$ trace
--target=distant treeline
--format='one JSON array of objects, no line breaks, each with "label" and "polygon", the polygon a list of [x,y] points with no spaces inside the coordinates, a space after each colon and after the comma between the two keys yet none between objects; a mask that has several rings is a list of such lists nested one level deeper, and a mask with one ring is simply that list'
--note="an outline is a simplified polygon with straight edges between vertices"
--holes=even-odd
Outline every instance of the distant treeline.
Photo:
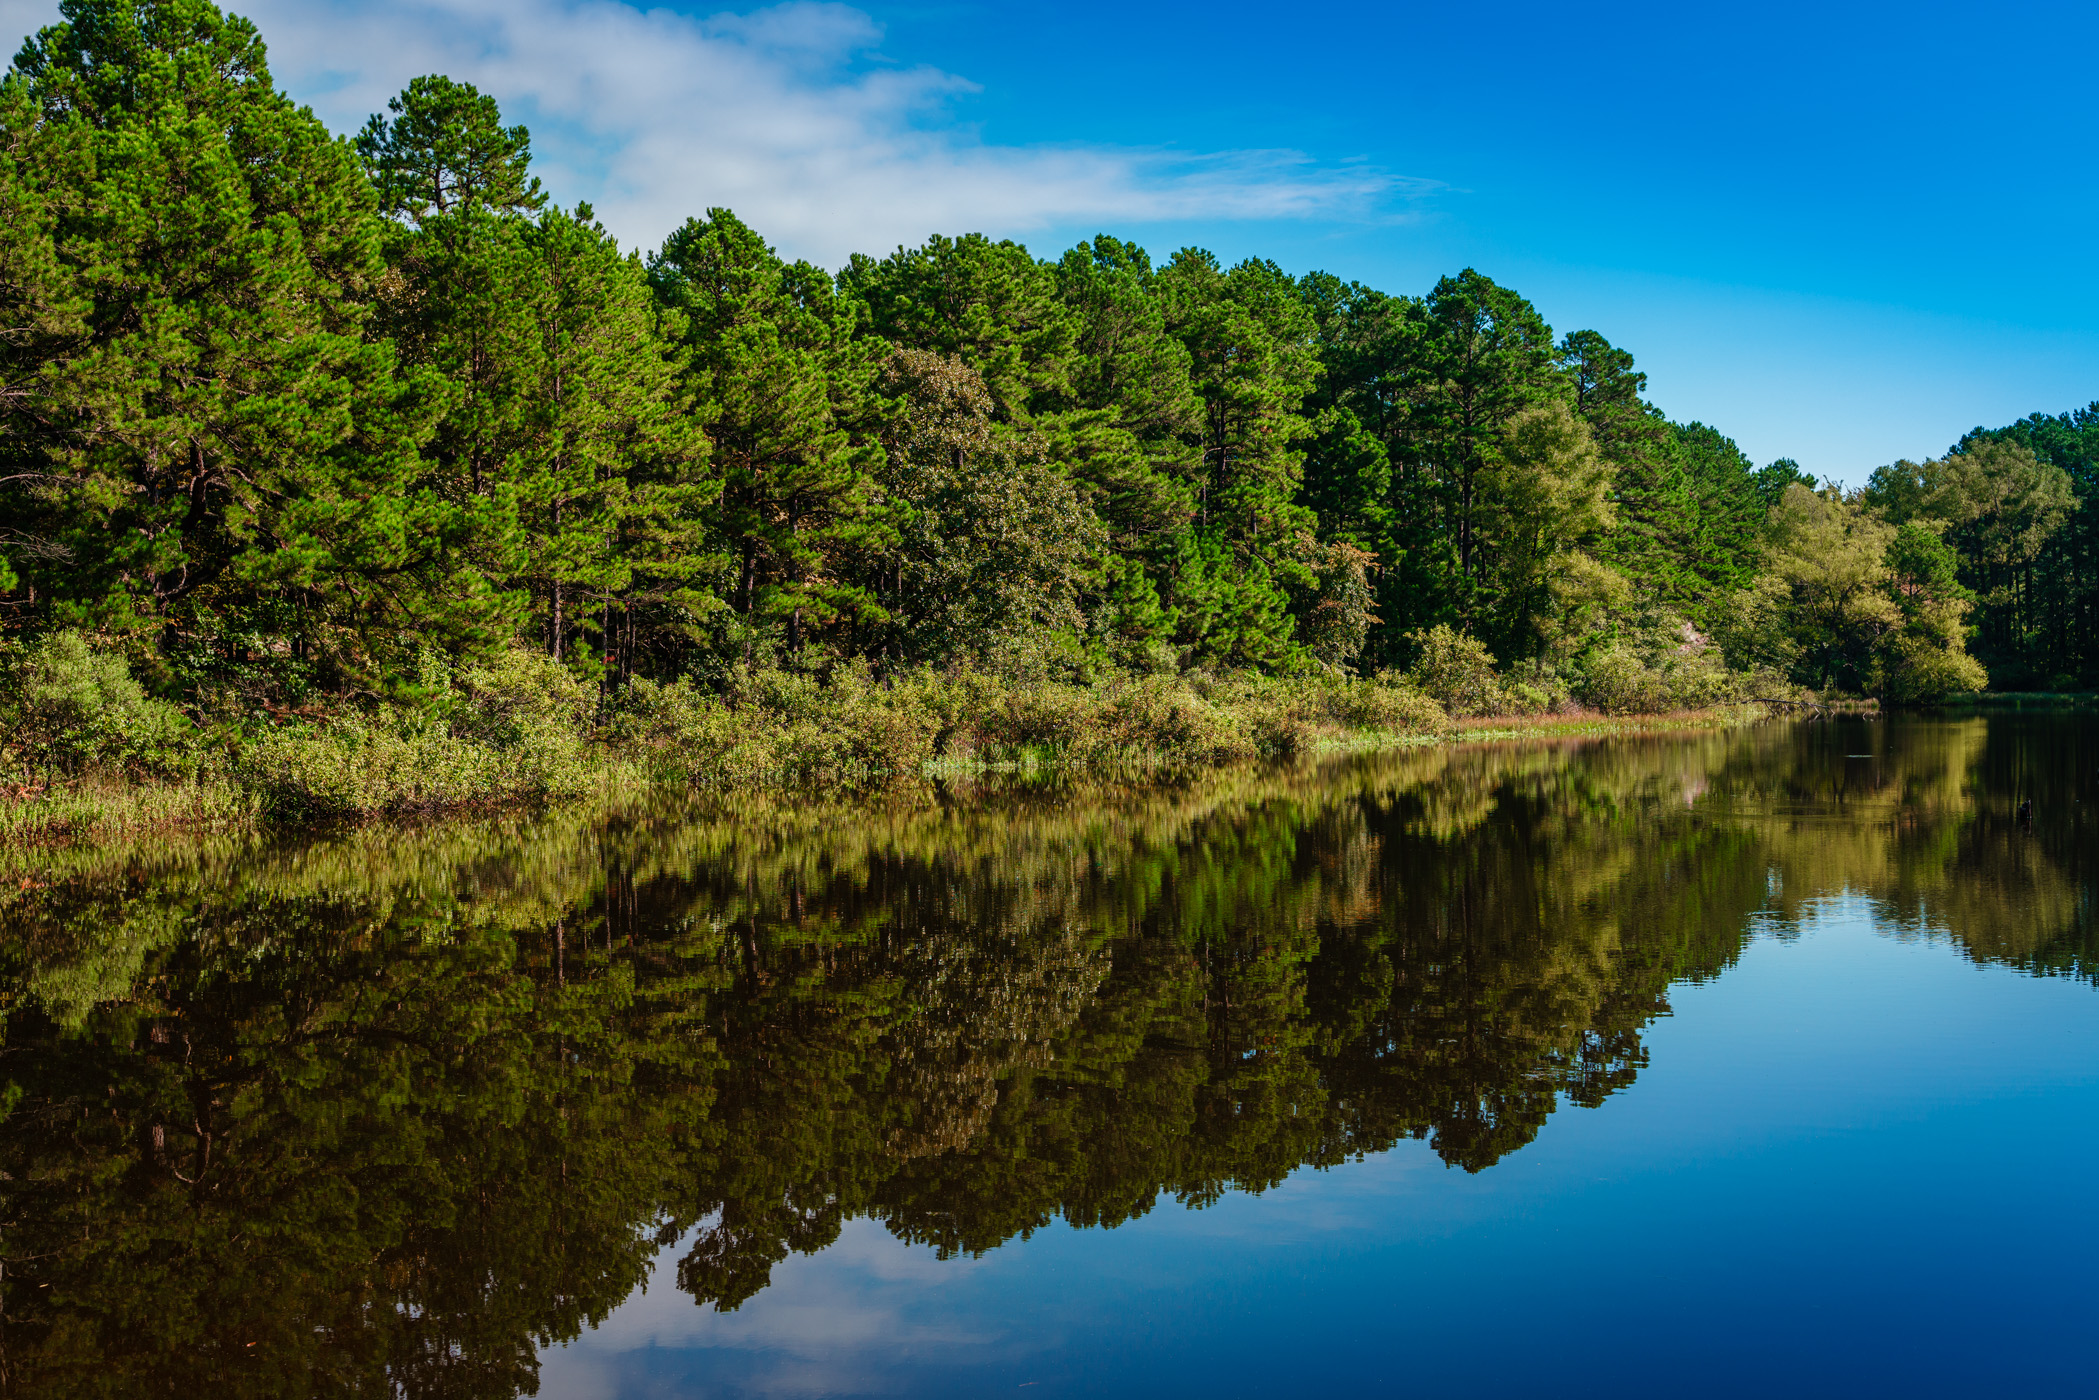
[{"label": "distant treeline", "polygon": [[946,236],[833,272],[784,258],[726,209],[690,220],[648,257],[625,252],[585,206],[555,207],[529,172],[529,135],[468,84],[420,77],[351,141],[274,88],[255,28],[201,0],[65,0],[64,20],[28,41],[0,92],[0,624],[16,637],[71,630],[104,639],[165,695],[227,686],[275,701],[415,692],[435,654],[474,659],[523,641],[612,686],[634,675],[718,684],[740,667],[816,672],[859,657],[875,670],[1026,663],[1041,672],[1381,669],[1414,665],[1435,627],[1471,635],[1545,701],[1689,654],[1785,682],[1910,699],[1983,684],[2063,684],[2099,673],[2099,527],[2074,507],[2093,486],[2099,408],[1969,435],[1942,461],[1885,468],[1863,493],[1818,487],[1790,460],[1758,468],[1718,429],[1673,422],[1648,401],[1632,356],[1590,330],[1558,336],[1526,299],[1469,269],[1414,297],[1185,248],[1163,261],[1107,235],[1046,262],[1012,241]]}]

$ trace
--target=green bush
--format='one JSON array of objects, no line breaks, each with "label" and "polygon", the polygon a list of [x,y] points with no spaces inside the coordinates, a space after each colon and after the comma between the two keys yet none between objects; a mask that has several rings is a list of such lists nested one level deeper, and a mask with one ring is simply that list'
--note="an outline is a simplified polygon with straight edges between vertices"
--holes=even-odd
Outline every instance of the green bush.
[{"label": "green bush", "polygon": [[1401,733],[1432,733],[1448,728],[1449,718],[1442,706],[1414,686],[1405,675],[1386,670],[1373,679],[1349,679],[1327,685],[1319,694],[1321,708],[1326,719],[1350,730]]},{"label": "green bush", "polygon": [[[275,817],[348,817],[570,797],[627,777],[728,787],[779,786],[852,791],[920,777],[936,760],[1055,760],[1076,765],[1204,765],[1301,753],[1322,733],[1440,733],[1454,716],[1552,712],[1569,702],[1556,673],[1541,664],[1522,680],[1497,678],[1490,653],[1476,640],[1444,626],[1414,635],[1423,653],[1410,672],[1358,679],[1331,671],[1282,678],[1250,671],[1114,672],[1083,685],[1049,665],[875,674],[864,660],[832,665],[825,675],[733,666],[716,694],[684,678],[667,684],[634,677],[607,701],[596,686],[538,651],[520,647],[454,673],[441,654],[427,653],[416,687],[364,712],[270,726],[246,736],[219,765],[213,812],[251,806]],[[64,634],[11,654],[0,669],[9,751],[16,759],[74,772],[91,765],[169,772],[204,752],[194,726],[171,706],[147,696],[120,659]],[[1672,637],[1648,653],[1625,641],[1594,651],[1576,683],[1585,702],[1612,713],[1643,713],[1732,699],[1746,682],[1722,669],[1715,651]],[[30,824],[46,831],[79,826],[91,813],[51,805]],[[153,819],[142,807],[123,821]]]},{"label": "green bush", "polygon": [[665,686],[639,678],[628,684],[608,732],[616,746],[638,748],[649,771],[660,777],[727,785],[769,782],[799,786],[859,788],[918,775],[956,724],[942,685],[924,676],[879,686],[863,662],[839,667],[828,682],[769,668],[731,672],[729,694],[719,698],[702,694],[685,679]]},{"label": "green bush", "polygon": [[1663,679],[1632,649],[1621,644],[1605,648],[1589,659],[1578,694],[1585,704],[1606,714],[1653,713],[1669,708]]},{"label": "green bush", "polygon": [[450,736],[497,755],[498,782],[521,795],[540,796],[577,792],[589,786],[590,751],[599,701],[599,689],[544,653],[515,646],[486,665],[463,671],[458,686],[463,701],[453,709]]},{"label": "green bush", "polygon": [[200,756],[197,730],[175,706],[147,695],[120,654],[95,650],[78,633],[64,632],[48,636],[15,653],[6,668],[0,710],[8,752],[20,768],[73,775],[90,768],[114,768],[134,776],[183,776],[195,774]]},{"label": "green bush", "polygon": [[1512,680],[1504,683],[1502,693],[1502,710],[1505,714],[1519,716],[1539,716],[1552,712],[1556,707],[1554,694],[1546,687],[1529,680]]},{"label": "green bush", "polygon": [[273,813],[306,817],[354,816],[569,796],[586,791],[604,776],[602,756],[591,751],[598,700],[596,688],[551,658],[520,647],[461,673],[455,686],[434,675],[427,703],[420,712],[396,708],[267,730],[245,744],[236,770]]},{"label": "green bush", "polygon": [[866,661],[857,659],[833,672],[830,689],[850,766],[872,778],[916,776],[935,755],[939,737],[947,726],[936,684],[924,676],[877,686]]},{"label": "green bush", "polygon": [[375,815],[495,801],[507,795],[499,753],[491,748],[454,737],[439,727],[413,729],[387,713],[374,719],[342,718],[324,724],[288,726],[264,732],[244,745],[235,771],[241,780],[257,792],[266,811],[279,816],[318,818]]},{"label": "green bush", "polygon": [[1701,708],[1738,699],[1743,691],[1743,678],[1727,670],[1712,649],[1689,646],[1667,650],[1650,659],[1623,642],[1610,645],[1589,658],[1577,693],[1584,703],[1607,714],[1654,714],[1672,710]]},{"label": "green bush", "polygon": [[1407,677],[1418,690],[1441,705],[1452,717],[1474,717],[1499,713],[1504,702],[1494,658],[1482,642],[1443,624],[1408,636],[1421,650]]},{"label": "green bush", "polygon": [[623,688],[608,734],[617,749],[637,753],[652,776],[664,779],[694,779],[715,782],[747,780],[760,776],[763,765],[756,750],[765,741],[721,699],[700,692],[687,677],[665,685],[637,676]]},{"label": "green bush", "polygon": [[1260,696],[1249,701],[1242,713],[1247,734],[1255,753],[1265,757],[1291,757],[1308,750],[1317,733],[1319,717],[1316,703],[1305,699],[1293,699],[1274,696]]},{"label": "green bush", "polygon": [[581,741],[591,734],[600,697],[595,685],[577,676],[561,662],[538,651],[513,646],[486,665],[470,668],[460,674],[458,688],[463,702],[451,707],[451,728],[458,737],[508,750],[522,744]]},{"label": "green bush", "polygon": [[1144,676],[1114,679],[1101,687],[1097,711],[1083,724],[1069,750],[1071,757],[1088,762],[1132,762],[1203,763],[1255,756],[1259,749],[1249,723],[1202,698],[1191,685],[1178,677]]}]

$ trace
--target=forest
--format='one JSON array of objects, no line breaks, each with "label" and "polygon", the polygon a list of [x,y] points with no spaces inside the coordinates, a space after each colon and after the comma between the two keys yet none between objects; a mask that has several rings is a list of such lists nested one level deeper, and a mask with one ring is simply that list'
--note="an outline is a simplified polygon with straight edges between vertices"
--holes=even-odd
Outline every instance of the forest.
[{"label": "forest", "polygon": [[531,172],[531,138],[470,84],[421,76],[349,138],[275,88],[257,29],[201,0],[64,0],[62,21],[27,40],[0,89],[0,619],[11,752],[18,768],[194,762],[205,737],[259,752],[284,731],[333,734],[341,763],[391,734],[407,768],[442,767],[402,734],[584,722],[594,735],[618,718],[664,743],[794,722],[830,703],[917,685],[936,735],[956,732],[958,676],[1003,690],[979,737],[1026,745],[1045,729],[1012,718],[1014,687],[1056,685],[1239,725],[1211,750],[1271,747],[1272,718],[1231,719],[1248,696],[1401,722],[1429,713],[1653,712],[1803,690],[1913,704],[1979,688],[2082,688],[2099,677],[2099,528],[2079,504],[2099,483],[2099,406],[1967,434],[1939,459],[1885,465],[1861,489],[1814,481],[1789,459],[1758,467],[1718,428],[1668,418],[1629,353],[1590,329],[1558,334],[1519,293],[1467,268],[1417,296],[1184,247],[1161,260],[1108,234],[1045,260],[1017,243],[966,233],[825,269],[785,258],[727,209],[705,208],[648,253],[623,248],[584,204],[562,207]]}]

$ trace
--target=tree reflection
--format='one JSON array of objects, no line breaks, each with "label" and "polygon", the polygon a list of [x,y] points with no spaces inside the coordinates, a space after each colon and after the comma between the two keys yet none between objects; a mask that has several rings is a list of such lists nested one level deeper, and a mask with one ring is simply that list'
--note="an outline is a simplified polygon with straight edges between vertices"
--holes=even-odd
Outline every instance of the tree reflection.
[{"label": "tree reflection", "polygon": [[536,1347],[574,1336],[628,1296],[664,1245],[684,1239],[677,1282],[700,1302],[736,1307],[792,1252],[820,1249],[859,1216],[946,1253],[985,1251],[1054,1221],[1114,1227],[1171,1198],[1197,1205],[1419,1138],[1450,1165],[1478,1172],[1533,1140],[1558,1106],[1599,1104],[1645,1065],[1641,1034],[1677,982],[1716,976],[1759,928],[1796,926],[1835,893],[1870,897],[1891,932],[1954,940],[1971,957],[2092,979],[2095,961],[2085,851],[2093,746],[2078,723],[1968,721],[1779,727],[1698,737],[1422,751],[1181,783],[933,793],[883,812],[665,809],[350,833],[298,844],[217,843],[37,853],[0,872],[0,1395],[323,1392],[498,1397],[532,1390]]}]

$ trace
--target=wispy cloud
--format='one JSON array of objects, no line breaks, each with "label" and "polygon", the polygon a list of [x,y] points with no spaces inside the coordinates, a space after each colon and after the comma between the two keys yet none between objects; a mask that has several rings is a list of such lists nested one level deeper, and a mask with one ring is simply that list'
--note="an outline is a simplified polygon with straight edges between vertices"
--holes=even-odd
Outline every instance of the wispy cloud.
[{"label": "wispy cloud", "polygon": [[[954,106],[976,88],[963,77],[927,67],[895,66],[877,54],[882,30],[865,12],[840,4],[798,2],[704,19],[601,0],[233,0],[264,32],[277,80],[341,131],[353,130],[414,75],[436,72],[473,82],[533,128],[541,175],[559,199],[589,198],[608,225],[630,243],[651,247],[686,217],[712,206],[731,207],[789,252],[835,267],[852,251],[879,251],[941,231],[1023,236],[1046,227],[1214,219],[1397,219],[1436,186],[1360,164],[1325,163],[1289,149],[1191,153],[1133,145],[996,145],[977,138]],[[52,15],[52,4],[0,0],[0,21],[25,34]]]}]

